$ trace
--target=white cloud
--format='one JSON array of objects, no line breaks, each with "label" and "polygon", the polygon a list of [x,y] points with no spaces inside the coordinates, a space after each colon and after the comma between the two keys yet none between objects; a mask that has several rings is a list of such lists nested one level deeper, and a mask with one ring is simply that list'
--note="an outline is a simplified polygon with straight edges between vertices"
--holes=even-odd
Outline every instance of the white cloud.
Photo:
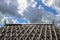
[{"label": "white cloud", "polygon": [[60,0],[54,0],[51,6],[54,7],[60,8]]},{"label": "white cloud", "polygon": [[6,16],[1,13],[3,12],[0,12],[0,24],[4,24],[4,20],[6,20],[6,23],[10,23],[10,24],[14,23],[18,23],[17,20],[11,17],[6,17],[8,16],[4,17]]},{"label": "white cloud", "polygon": [[1,13],[3,12],[0,12],[0,24],[3,23],[2,20],[4,17],[5,16]]},{"label": "white cloud", "polygon": [[51,5],[54,1],[55,0],[42,0],[42,1],[45,5],[50,7]]},{"label": "white cloud", "polygon": [[60,0],[54,0],[50,7],[54,8],[57,12],[59,15],[60,13]]},{"label": "white cloud", "polygon": [[32,6],[32,7],[36,7],[37,2],[35,2]]},{"label": "white cloud", "polygon": [[22,16],[23,16],[22,11],[23,13],[24,9],[25,11],[28,6],[27,0],[18,0],[18,6],[19,4],[18,9],[18,13]]},{"label": "white cloud", "polygon": [[18,23],[17,20],[11,17],[4,17],[3,20],[4,21],[5,19],[6,23],[7,24],[17,24]]},{"label": "white cloud", "polygon": [[60,0],[53,0],[53,3],[49,6],[53,8],[57,11],[57,12],[59,14],[55,15],[55,24],[60,27]]},{"label": "white cloud", "polygon": [[[22,17],[21,14],[20,15],[18,11],[20,10],[18,8],[21,7],[22,4],[24,5],[23,7],[25,8],[24,6],[26,6],[27,4],[26,0],[24,1],[24,0],[22,1],[22,4],[17,3],[19,2],[19,1],[16,0],[0,0],[0,11],[1,11],[1,14],[4,14],[0,16],[0,23],[5,23],[3,22],[5,18],[7,20],[7,23],[15,23],[17,21],[13,19],[14,18],[6,17],[4,18],[4,16],[3,15],[8,15],[12,17],[21,18]],[[26,5],[24,4],[25,1]],[[21,1],[20,2],[21,2]],[[24,2],[23,1],[24,1]],[[21,11],[21,10],[20,11]],[[3,17],[3,18],[2,18]]]},{"label": "white cloud", "polygon": [[[48,12],[47,11],[43,10],[42,6],[40,5],[39,8],[36,8],[36,7],[32,7],[33,5],[36,6],[36,4],[37,2],[35,2],[35,0],[27,0],[27,3],[26,0],[24,2],[25,2],[25,4],[23,3],[23,1],[21,1],[18,3],[18,1],[17,0],[12,0],[11,1],[9,0],[9,1],[6,1],[6,0],[0,0],[0,10],[1,12],[0,13],[1,15],[0,15],[0,23],[3,23],[4,20],[5,19],[7,20],[7,23],[19,23],[19,22],[17,22],[17,20],[14,19],[13,17],[6,17],[4,18],[4,15],[10,14],[9,15],[14,16],[14,17],[21,18],[22,16],[21,15],[23,15],[24,18],[26,19],[29,20],[29,23],[50,23],[51,22],[52,23],[53,20],[55,20],[58,23],[59,20],[60,20],[60,17],[57,16],[58,17],[54,16],[52,13]],[[58,1],[56,0],[56,1],[53,1],[53,3],[52,4],[49,4],[49,6],[50,6],[56,9],[56,10],[59,10],[59,11],[57,11],[59,14],[56,15],[60,15],[60,5],[59,4],[60,4],[60,1],[59,0]],[[22,2],[22,4],[19,3]],[[22,11],[21,13],[19,11]],[[21,8],[23,6],[23,8]],[[24,9],[23,11],[22,9]],[[52,0],[49,1],[51,3],[50,1]],[[48,5],[48,3],[47,4]],[[22,4],[24,4],[22,5]],[[57,1],[57,2],[56,2]],[[26,6],[25,6],[26,5]],[[24,6],[25,6],[25,7]],[[19,13],[18,12],[19,12]]]}]

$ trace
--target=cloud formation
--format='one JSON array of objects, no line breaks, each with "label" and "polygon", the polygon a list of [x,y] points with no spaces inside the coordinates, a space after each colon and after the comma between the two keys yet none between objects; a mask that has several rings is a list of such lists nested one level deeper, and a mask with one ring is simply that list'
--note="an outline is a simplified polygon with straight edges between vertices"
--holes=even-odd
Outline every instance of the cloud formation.
[{"label": "cloud formation", "polygon": [[[6,19],[7,23],[10,23],[11,24],[12,23],[18,22],[14,19],[15,16],[16,18],[21,18],[21,15],[18,13],[18,7],[19,7],[18,2],[17,0],[0,0],[0,22],[1,24],[4,24],[4,19]],[[11,17],[8,17],[8,15]],[[6,15],[7,15],[7,16]],[[5,16],[6,16],[6,17]]]},{"label": "cloud formation", "polygon": [[4,17],[3,21],[4,20],[6,20],[6,24],[17,24],[18,23],[17,20],[11,17]]},{"label": "cloud formation", "polygon": [[60,8],[60,0],[54,0],[52,4],[50,5],[55,8]]},{"label": "cloud formation", "polygon": [[[39,9],[34,7],[34,8],[30,6],[31,7],[29,7],[23,12],[24,18],[28,19],[28,21],[29,19],[31,23],[45,23],[43,22],[47,23],[46,22],[41,20],[47,20],[45,21],[50,20],[47,22],[49,23],[49,21],[54,21],[52,20],[55,19],[55,16],[51,14],[51,13],[46,11],[42,9]],[[49,16],[48,17],[48,15],[49,15]]]},{"label": "cloud formation", "polygon": [[17,20],[12,17],[8,17],[4,15],[0,12],[0,24],[4,24],[4,20],[6,20],[6,23],[9,24],[17,23]]},{"label": "cloud formation", "polygon": [[[42,8],[41,4],[40,7],[38,8],[35,7],[37,2],[35,2],[34,0],[31,1],[31,0],[27,0],[27,3],[29,3],[27,4],[29,6],[22,13],[18,13],[19,10],[18,8],[20,6],[20,4],[19,5],[17,0],[0,0],[0,13],[1,15],[0,15],[0,23],[3,23],[2,21],[5,18],[7,20],[7,23],[15,23],[16,22],[18,23],[17,20],[14,19],[13,17],[19,18],[19,19],[23,17],[23,20],[24,18],[26,19],[29,20],[30,23],[52,23],[53,20],[55,20],[56,23],[59,24],[60,23],[60,16],[56,16],[52,14],[52,13],[44,10],[44,8]],[[60,1],[58,0],[57,2],[55,1],[53,2],[53,4],[51,4],[51,7],[54,7],[56,10],[59,10],[57,11],[58,13],[57,15],[60,15],[60,9],[59,9],[60,8],[60,5],[59,5]],[[5,15],[9,15],[10,17],[5,17]],[[23,16],[20,15],[23,14]],[[14,16],[12,17],[12,16]]]},{"label": "cloud formation", "polygon": [[21,15],[19,14],[18,13],[18,4],[17,0],[7,0],[9,1],[5,0],[0,0],[0,11],[5,15],[7,13],[12,16],[19,17],[20,19]]},{"label": "cloud formation", "polygon": [[4,17],[5,16],[1,13],[3,12],[0,12],[0,24],[3,23],[2,21]]}]

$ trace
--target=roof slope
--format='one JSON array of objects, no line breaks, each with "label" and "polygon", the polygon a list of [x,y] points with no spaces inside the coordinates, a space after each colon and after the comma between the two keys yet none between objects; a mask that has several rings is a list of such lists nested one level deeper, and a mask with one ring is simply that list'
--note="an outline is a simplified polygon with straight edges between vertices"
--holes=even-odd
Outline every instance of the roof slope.
[{"label": "roof slope", "polygon": [[0,40],[60,40],[60,30],[57,28],[52,24],[8,24],[6,25],[2,28],[0,30]]}]

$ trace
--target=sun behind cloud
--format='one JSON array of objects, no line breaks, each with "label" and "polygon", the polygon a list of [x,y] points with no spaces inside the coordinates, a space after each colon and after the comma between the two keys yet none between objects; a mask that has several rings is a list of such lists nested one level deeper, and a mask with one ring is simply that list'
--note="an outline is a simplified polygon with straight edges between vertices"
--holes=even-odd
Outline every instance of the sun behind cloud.
[{"label": "sun behind cloud", "polygon": [[20,15],[24,16],[23,15],[22,12],[25,10],[28,5],[27,4],[27,0],[18,0],[19,7],[18,5],[18,7],[19,11],[18,11]]}]

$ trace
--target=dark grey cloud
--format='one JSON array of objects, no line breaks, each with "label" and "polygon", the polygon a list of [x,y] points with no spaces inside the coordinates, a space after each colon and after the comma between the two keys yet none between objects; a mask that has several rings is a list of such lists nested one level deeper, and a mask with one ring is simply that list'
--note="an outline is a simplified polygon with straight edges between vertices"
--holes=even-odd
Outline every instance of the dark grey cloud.
[{"label": "dark grey cloud", "polygon": [[4,1],[6,0],[0,0],[0,10],[5,16],[5,13],[9,13],[7,14],[20,18],[21,16],[22,15],[18,14],[18,4],[17,0],[11,0],[11,3],[10,1],[9,5]]},{"label": "dark grey cloud", "polygon": [[[33,9],[32,4],[33,6],[34,2],[32,2],[29,0],[27,0],[27,1],[29,5],[23,12],[23,17],[31,22],[32,23],[52,23],[53,20],[55,20],[55,23],[59,24],[60,22],[60,16],[59,18],[52,14],[53,13],[48,12],[43,9],[39,9],[34,7]],[[1,13],[0,18],[0,24],[1,22],[1,21],[4,16],[2,16],[8,14],[15,17],[20,18],[22,17],[18,12],[18,5],[19,7],[17,0],[11,0],[9,4],[8,3],[8,2],[4,0],[0,0],[0,13],[1,11],[0,15]],[[59,3],[60,5],[60,2],[58,2],[59,0],[56,2],[55,0],[54,4],[51,5],[53,8],[54,6],[56,10],[58,10],[60,9],[56,9],[56,7],[59,8],[60,8]],[[12,23],[14,19],[12,18],[8,18],[10,17],[6,18],[10,21],[7,23]],[[59,13],[58,16],[60,13],[59,14],[60,11],[57,12]]]},{"label": "dark grey cloud", "polygon": [[[44,11],[46,10],[34,8],[30,6],[31,7],[26,8],[26,10],[24,10],[23,14],[24,18],[28,19],[31,23],[46,23],[44,24],[49,23],[53,23],[53,19],[54,20],[55,26],[60,27],[60,15],[59,17],[55,15],[54,15],[50,12]],[[59,15],[59,14],[58,13],[58,15]]]},{"label": "dark grey cloud", "polygon": [[28,19],[29,20],[31,21],[29,22],[35,23],[40,19],[41,19],[42,14],[40,14],[40,11],[38,9],[30,7],[28,7],[23,13],[24,17]]},{"label": "dark grey cloud", "polygon": [[[32,8],[34,7],[29,7],[23,12],[24,18],[25,18],[29,20],[30,20],[31,23],[43,23],[45,22],[41,21],[46,19],[46,21],[49,20],[49,21],[53,21],[54,18],[55,20],[55,16],[48,12],[42,9]],[[43,19],[43,18],[44,18],[45,19]]]}]

